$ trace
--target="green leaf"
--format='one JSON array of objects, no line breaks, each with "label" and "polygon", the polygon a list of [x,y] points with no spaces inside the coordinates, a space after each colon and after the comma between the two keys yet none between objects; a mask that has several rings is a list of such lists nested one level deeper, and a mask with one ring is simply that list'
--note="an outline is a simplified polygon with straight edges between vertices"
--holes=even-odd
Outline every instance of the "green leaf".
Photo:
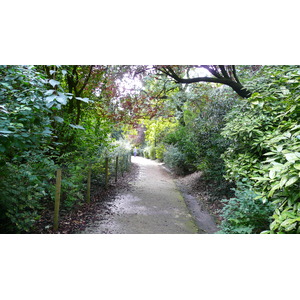
[{"label": "green leaf", "polygon": [[273,169],[272,168],[269,172],[269,176],[272,180],[273,179],[276,177],[276,171]]},{"label": "green leaf", "polygon": [[298,170],[300,170],[300,163],[296,163],[295,165],[294,163],[294,168]]},{"label": "green leaf", "polygon": [[86,103],[90,102],[91,101],[87,98],[76,97],[76,99]]},{"label": "green leaf", "polygon": [[47,103],[46,106],[47,108],[51,108],[54,104],[55,106],[55,102],[53,101],[51,101]]},{"label": "green leaf", "polygon": [[9,89],[12,89],[12,86],[4,82],[0,82],[0,84]]},{"label": "green leaf", "polygon": [[287,95],[291,93],[290,92],[286,87],[282,86],[281,88],[280,86],[281,92],[282,90],[283,95]]},{"label": "green leaf", "polygon": [[268,195],[268,197],[272,197],[275,191],[280,188],[280,183],[278,183],[274,185],[270,191]]},{"label": "green leaf", "polygon": [[65,95],[66,95],[68,99],[72,99],[74,95],[71,93],[65,93]]},{"label": "green leaf", "polygon": [[273,170],[277,171],[281,171],[284,167],[284,165],[282,164],[277,163],[273,161],[274,162],[271,162],[273,166],[272,167]]},{"label": "green leaf", "polygon": [[0,130],[0,134],[9,134],[14,132],[7,130]]},{"label": "green leaf", "polygon": [[296,181],[300,178],[295,176],[291,178],[286,182],[285,187],[289,186],[296,182]]},{"label": "green leaf", "polygon": [[265,181],[269,181],[269,178],[263,177],[252,177],[250,178],[254,180]]},{"label": "green leaf", "polygon": [[275,155],[277,153],[273,152],[268,152],[263,155],[266,156]]},{"label": "green leaf", "polygon": [[73,128],[85,130],[85,128],[79,125],[68,124],[71,125],[69,126]]},{"label": "green leaf", "polygon": [[54,116],[54,118],[57,122],[62,123],[64,122],[64,119],[60,117],[56,116]]},{"label": "green leaf", "polygon": [[296,227],[297,223],[296,224],[297,220],[298,219],[288,219],[284,221],[280,224],[281,227],[285,227],[285,230],[290,231]]},{"label": "green leaf", "polygon": [[282,177],[280,183],[280,188],[282,188],[286,183],[288,179],[288,178],[286,175]]},{"label": "green leaf", "polygon": [[296,152],[294,153],[288,153],[284,154],[284,155],[287,161],[288,160],[290,162],[296,162],[294,161],[299,160],[299,155],[300,153]]},{"label": "green leaf", "polygon": [[296,130],[300,128],[300,125],[295,125],[294,127],[289,130],[293,131]]},{"label": "green leaf", "polygon": [[50,128],[45,128],[45,131],[44,129],[43,134],[48,135],[52,134],[52,132]]},{"label": "green leaf", "polygon": [[45,98],[47,99],[45,99],[48,103],[52,102],[55,98],[56,100],[57,95],[53,94],[55,95],[52,95]]},{"label": "green leaf", "polygon": [[45,96],[47,96],[51,95],[56,91],[54,90],[48,90],[45,92]]},{"label": "green leaf", "polygon": [[4,105],[0,105],[0,110],[5,113],[7,114],[8,112],[5,107]]},{"label": "green leaf", "polygon": [[64,105],[68,104],[67,103],[67,98],[63,93],[59,92],[58,93],[59,96],[57,96],[56,100],[60,103]]},{"label": "green leaf", "polygon": [[54,87],[60,84],[60,82],[53,79],[51,79],[50,81],[49,79],[49,84],[53,86]]}]

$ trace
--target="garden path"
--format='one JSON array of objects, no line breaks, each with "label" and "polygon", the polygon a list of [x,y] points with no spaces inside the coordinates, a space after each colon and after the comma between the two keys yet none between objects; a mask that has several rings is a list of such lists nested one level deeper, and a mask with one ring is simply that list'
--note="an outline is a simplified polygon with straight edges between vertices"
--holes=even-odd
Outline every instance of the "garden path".
[{"label": "garden path", "polygon": [[140,157],[132,157],[132,163],[137,164],[139,168],[139,172],[135,181],[131,183],[131,187],[129,192],[121,193],[117,196],[112,207],[112,211],[108,218],[104,220],[97,221],[87,227],[83,233],[102,233],[125,234],[185,234],[208,233],[216,231],[215,225],[213,219],[207,213],[203,211],[199,222],[199,216],[194,216],[190,213],[195,213],[195,207],[187,208],[191,201],[190,197],[181,193],[171,175],[162,165],[161,163]]}]

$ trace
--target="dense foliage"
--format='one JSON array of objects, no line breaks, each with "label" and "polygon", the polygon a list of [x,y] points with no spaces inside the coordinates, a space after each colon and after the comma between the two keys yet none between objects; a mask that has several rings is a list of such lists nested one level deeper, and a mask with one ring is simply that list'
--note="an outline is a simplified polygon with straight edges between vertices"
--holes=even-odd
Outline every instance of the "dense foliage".
[{"label": "dense foliage", "polygon": [[[84,202],[86,176],[91,165],[93,170],[93,179],[103,183],[105,158],[109,158],[111,166],[115,163],[115,157],[124,155],[137,146],[139,155],[162,161],[178,174],[186,174],[201,170],[203,179],[214,184],[216,192],[223,191],[223,195],[230,195],[230,187],[235,186],[235,196],[223,201],[221,231],[227,233],[300,233],[299,179],[300,175],[300,127],[299,123],[300,75],[299,66],[128,66],[0,66],[0,232],[30,232],[44,209],[53,209],[55,172],[59,166],[63,168],[62,210],[68,210]],[[206,70],[212,77],[198,73],[201,68]]]},{"label": "dense foliage", "polygon": [[47,80],[42,75],[34,70],[34,68],[21,66],[0,66],[0,73],[0,165],[1,169],[0,182],[0,210],[1,232],[27,231],[39,217],[37,210],[42,208],[43,199],[49,197],[51,193],[51,188],[47,182],[53,178],[54,164],[53,159],[48,155],[49,145],[51,134],[51,122],[55,122],[51,117],[52,111],[57,110],[59,105],[59,98],[50,109],[47,100],[48,87]]},{"label": "dense foliage", "polygon": [[[223,118],[237,100],[235,95],[227,88],[221,87],[208,87],[200,83],[196,87],[188,89],[182,89],[172,95],[170,101],[173,106],[174,115],[178,122],[173,122],[172,125],[162,121],[161,118],[154,121],[147,128],[146,135],[146,139],[151,146],[155,146],[160,153],[159,159],[164,159],[166,164],[178,174],[187,174],[199,170],[203,171],[206,178],[222,181],[225,170],[224,163],[220,156],[225,151],[229,141],[221,135],[221,131],[225,123]],[[163,157],[160,149],[164,149]]]},{"label": "dense foliage", "polygon": [[[104,163],[104,156],[117,155],[123,151],[113,142],[120,137],[118,125],[109,116],[103,117],[100,112],[109,110],[111,97],[115,95],[112,90],[111,83],[113,72],[109,73],[104,66],[0,66],[0,166],[1,170],[0,181],[0,232],[29,232],[40,217],[41,211],[47,208],[53,209],[53,205],[55,174],[57,168],[63,167],[62,198],[61,209],[71,209],[74,205],[83,201],[86,193],[85,184],[88,166],[93,162],[94,176],[100,176]],[[122,148],[130,151],[125,144]]]},{"label": "dense foliage", "polygon": [[[209,87],[197,83],[191,88],[181,88],[174,93],[169,101],[173,106],[178,123],[160,142],[165,147],[164,158],[165,163],[178,173],[183,174],[201,170],[207,179],[216,179],[219,186],[223,185],[227,186],[231,183],[240,186],[235,191],[237,195],[226,203],[223,210],[223,232],[257,233],[263,231],[273,233],[299,233],[299,196],[299,174],[300,167],[299,140],[300,134],[299,115],[300,111],[299,104],[299,81],[300,77],[299,66],[241,66],[239,70],[245,83],[245,87],[252,92],[251,97],[246,100],[239,98],[229,90],[223,87],[213,86]],[[248,189],[241,188],[240,182],[247,180],[249,185]],[[262,226],[254,225],[255,218],[264,220]],[[167,68],[169,76],[177,79],[171,68]],[[227,184],[222,178],[226,173]],[[183,74],[183,68],[176,70]],[[186,78],[185,83],[192,82]],[[230,216],[235,211],[235,217]],[[251,213],[256,216],[253,220]],[[229,219],[236,220],[230,223]]]},{"label": "dense foliage", "polygon": [[300,111],[299,101],[300,97],[300,74],[298,66],[282,66],[278,67],[265,67],[255,82],[257,90],[248,101],[243,101],[231,113],[227,118],[228,122],[222,134],[233,141],[224,156],[227,168],[227,179],[235,180],[249,179],[252,183],[254,190],[265,203],[270,201],[277,206],[273,215],[273,221],[270,226],[270,233],[299,233],[300,229],[299,208],[299,185],[300,155],[299,151],[300,141],[300,127],[299,123]]},{"label": "dense foliage", "polygon": [[222,212],[223,221],[220,226],[221,230],[219,233],[240,234],[248,234],[259,233],[263,231],[268,229],[271,221],[271,216],[274,210],[272,203],[263,203],[263,202],[252,189],[250,185],[248,184],[237,182],[237,188],[234,189],[235,193],[235,197],[228,199],[223,199],[224,205]]}]

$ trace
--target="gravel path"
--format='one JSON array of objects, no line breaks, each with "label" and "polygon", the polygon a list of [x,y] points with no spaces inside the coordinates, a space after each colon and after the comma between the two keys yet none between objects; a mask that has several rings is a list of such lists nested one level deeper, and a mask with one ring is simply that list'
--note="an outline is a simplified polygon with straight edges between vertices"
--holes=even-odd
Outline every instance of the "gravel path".
[{"label": "gravel path", "polygon": [[184,234],[206,233],[206,231],[200,228],[196,217],[192,216],[189,210],[182,194],[177,187],[170,174],[162,167],[160,163],[140,157],[132,157],[132,162],[138,165],[139,169],[139,173],[135,182],[131,183],[132,187],[129,191],[118,195],[114,202],[111,214],[106,220],[97,221],[91,225],[87,227],[83,233],[103,233],[126,234]]}]

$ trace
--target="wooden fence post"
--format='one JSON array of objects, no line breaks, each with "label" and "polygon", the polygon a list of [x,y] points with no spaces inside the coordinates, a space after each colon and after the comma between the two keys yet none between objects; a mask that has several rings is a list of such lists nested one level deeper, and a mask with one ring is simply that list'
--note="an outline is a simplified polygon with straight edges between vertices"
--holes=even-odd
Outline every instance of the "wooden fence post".
[{"label": "wooden fence post", "polygon": [[128,169],[128,158],[127,154],[124,154],[124,157],[125,171],[129,170]]},{"label": "wooden fence post", "polygon": [[108,169],[109,163],[109,161],[108,156],[105,160],[105,188],[108,189],[109,172],[109,167]]},{"label": "wooden fence post", "polygon": [[125,157],[126,165],[126,171],[128,171],[129,163],[128,154],[125,154],[124,159]]},{"label": "wooden fence post", "polygon": [[115,172],[115,182],[117,182],[117,178],[118,168],[118,156],[116,156]]},{"label": "wooden fence post", "polygon": [[90,200],[91,188],[91,166],[89,165],[88,173],[87,184],[87,203],[90,204]]},{"label": "wooden fence post", "polygon": [[56,184],[55,199],[54,216],[54,227],[53,225],[54,231],[56,231],[58,230],[59,211],[60,199],[61,189],[61,185],[62,169],[58,169],[57,171],[56,178]]},{"label": "wooden fence post", "polygon": [[124,174],[124,157],[122,154],[120,162],[121,171],[121,175],[123,178]]}]

